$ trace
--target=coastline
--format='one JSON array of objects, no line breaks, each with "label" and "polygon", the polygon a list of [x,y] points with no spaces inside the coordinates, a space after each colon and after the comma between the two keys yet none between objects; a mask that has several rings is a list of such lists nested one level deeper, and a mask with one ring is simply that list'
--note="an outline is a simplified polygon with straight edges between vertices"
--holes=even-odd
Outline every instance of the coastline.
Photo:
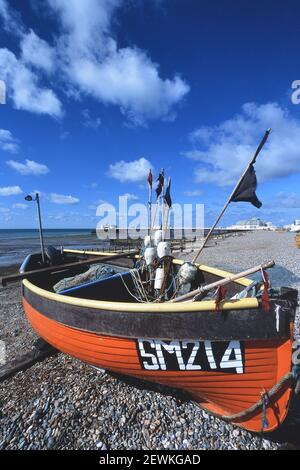
[{"label": "coastline", "polygon": [[[1,411],[0,422],[0,449],[151,449],[190,450],[213,449],[279,449],[282,443],[267,435],[263,438],[226,423],[201,410],[191,402],[185,402],[166,394],[136,388],[104,372],[98,371],[72,358],[60,353],[1,383],[0,392]],[[272,232],[256,232],[237,237],[220,239],[213,245],[204,250],[199,261],[204,264],[221,267],[235,272],[274,258],[277,266],[270,271],[271,280],[275,279],[274,284],[286,281],[290,287],[300,288],[300,250],[296,247],[293,234]],[[27,322],[21,305],[20,284],[12,284],[5,288],[0,288],[1,307],[0,311],[1,337],[6,343],[8,361],[29,350],[37,337]],[[188,249],[185,253],[178,253],[178,258],[191,259],[195,253]],[[0,268],[0,275],[16,272],[18,267]]]}]

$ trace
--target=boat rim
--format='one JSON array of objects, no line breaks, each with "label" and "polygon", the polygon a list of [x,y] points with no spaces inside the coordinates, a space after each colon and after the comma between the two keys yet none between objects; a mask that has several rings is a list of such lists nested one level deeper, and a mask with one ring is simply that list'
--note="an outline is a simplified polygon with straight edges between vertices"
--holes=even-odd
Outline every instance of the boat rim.
[{"label": "boat rim", "polygon": [[[64,296],[47,290],[37,286],[32,282],[27,279],[22,281],[23,286],[35,294],[46,299],[70,305],[86,307],[101,310],[118,311],[135,312],[139,313],[148,312],[162,312],[185,313],[199,311],[212,311],[216,310],[216,304],[215,300],[171,303],[172,302],[159,303],[145,302],[141,303],[133,302],[124,302],[97,300],[88,299],[69,296]],[[224,300],[221,304],[221,310],[230,310],[253,309],[259,307],[259,302],[257,298],[243,298],[245,299]],[[196,264],[198,269],[218,276],[222,278],[227,277],[232,275],[232,273],[204,265]],[[249,286],[254,281],[244,277],[231,282],[239,284],[245,287]],[[86,251],[85,254],[92,254],[101,256],[113,254],[114,253],[90,252]],[[179,265],[183,264],[185,260],[174,259],[173,263]],[[77,250],[64,250],[75,254]]]}]

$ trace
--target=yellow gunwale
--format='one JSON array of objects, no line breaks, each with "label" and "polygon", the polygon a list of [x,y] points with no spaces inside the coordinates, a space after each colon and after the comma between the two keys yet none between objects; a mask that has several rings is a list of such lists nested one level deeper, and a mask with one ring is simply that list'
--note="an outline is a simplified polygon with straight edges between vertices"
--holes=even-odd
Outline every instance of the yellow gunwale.
[{"label": "yellow gunwale", "polygon": [[[202,271],[209,273],[214,274],[221,277],[227,277],[232,275],[232,273],[215,268],[205,265],[201,265],[196,262],[196,266]],[[67,253],[80,254],[84,254],[96,256],[110,256],[116,254],[116,252],[103,252],[97,251],[97,252],[85,250],[66,249],[62,250]],[[232,282],[239,284],[246,287],[252,283],[252,280],[245,278],[240,278]],[[186,261],[179,259],[173,259],[173,263],[177,265],[181,265]],[[139,259],[141,255],[135,255],[134,258]]]},{"label": "yellow gunwale", "polygon": [[[86,307],[101,310],[134,312],[141,313],[150,312],[171,313],[186,313],[198,311],[214,311],[216,307],[215,300],[189,302],[167,303],[144,303],[122,302],[95,300],[71,297],[72,296],[64,296],[48,291],[37,286],[25,278],[22,282],[27,289],[37,295],[46,299],[70,305]],[[259,308],[259,301],[255,298],[246,298],[237,300],[226,300],[221,303],[222,310],[243,309]],[[227,277],[233,274],[228,272],[202,265],[196,264],[202,270],[223,277]],[[73,253],[90,254],[102,256],[108,256],[115,253],[103,252],[99,252],[65,249],[65,252]],[[233,282],[247,287],[252,281],[246,278],[241,278]],[[179,265],[185,262],[176,258],[173,262]],[[136,258],[140,257],[136,254]]]}]

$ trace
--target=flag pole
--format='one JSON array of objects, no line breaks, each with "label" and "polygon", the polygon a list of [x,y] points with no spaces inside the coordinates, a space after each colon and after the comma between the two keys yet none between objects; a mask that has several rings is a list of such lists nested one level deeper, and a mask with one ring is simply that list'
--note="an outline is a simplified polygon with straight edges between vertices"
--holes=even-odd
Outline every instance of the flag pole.
[{"label": "flag pole", "polygon": [[163,239],[165,238],[165,234],[167,230],[168,220],[169,218],[170,208],[169,206],[167,210],[166,221],[165,226],[163,234]]},{"label": "flag pole", "polygon": [[[161,184],[162,178],[164,178],[164,169],[162,169],[159,174],[157,181],[156,194],[156,203],[154,215],[152,223],[152,230],[154,229],[155,221],[156,221],[157,209],[159,208],[161,200],[161,197],[163,197],[163,184]],[[158,217],[158,224],[159,222],[159,215]]]},{"label": "flag pole", "polygon": [[148,177],[148,184],[149,188],[148,199],[148,209],[149,207],[148,216],[148,234],[150,237],[150,242],[151,240],[152,219],[152,176],[151,169],[150,169]]},{"label": "flag pole", "polygon": [[164,241],[164,201],[163,196],[161,196],[161,200],[162,214],[161,226],[162,230],[162,241]]},{"label": "flag pole", "polygon": [[155,230],[154,229],[154,227],[156,219],[157,212],[159,201],[159,199],[157,199],[155,209],[153,218],[152,222],[152,226],[151,231]]},{"label": "flag pole", "polygon": [[[167,188],[166,192],[163,198],[163,199],[166,203],[167,207],[167,211],[165,219],[165,224],[164,224],[162,229],[163,231],[163,239],[165,239],[165,237],[168,225],[169,215],[172,204],[172,202],[170,194],[170,190],[171,178],[169,177],[168,179]],[[168,200],[167,202],[166,196],[168,192]]]},{"label": "flag pole", "polygon": [[194,257],[192,261],[194,264],[198,258],[206,245],[213,231],[223,215],[235,193],[243,180],[251,165],[255,163],[256,159],[266,142],[271,131],[269,127],[265,133],[265,134],[258,147],[254,155],[251,159],[242,175],[238,181],[231,194],[221,211],[212,227],[210,229],[204,240],[202,245]]},{"label": "flag pole", "polygon": [[162,169],[163,175],[163,180],[161,196],[161,200],[162,216],[162,225],[161,223],[162,229],[162,242],[164,239],[164,169]]},{"label": "flag pole", "polygon": [[148,196],[148,234],[151,238],[151,189],[149,185]]}]

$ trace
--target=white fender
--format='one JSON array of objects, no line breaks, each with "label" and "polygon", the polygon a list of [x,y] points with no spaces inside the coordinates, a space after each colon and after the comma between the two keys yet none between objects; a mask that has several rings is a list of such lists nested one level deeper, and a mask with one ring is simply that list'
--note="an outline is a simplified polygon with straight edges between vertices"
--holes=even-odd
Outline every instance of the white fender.
[{"label": "white fender", "polygon": [[169,256],[171,253],[170,243],[169,242],[161,241],[157,246],[157,253],[159,258],[161,258],[165,256]]},{"label": "white fender", "polygon": [[145,248],[151,247],[151,239],[150,235],[146,235],[144,239],[144,244]]},{"label": "white fender", "polygon": [[144,258],[146,262],[147,266],[148,266],[152,265],[157,255],[157,251],[155,247],[147,247],[145,250],[144,254]]},{"label": "white fender", "polygon": [[162,230],[157,230],[154,234],[154,245],[157,246],[158,246],[159,242],[163,241],[162,240]]},{"label": "white fender", "polygon": [[185,262],[180,268],[178,272],[179,282],[182,285],[184,285],[192,282],[196,277],[198,269],[197,266],[194,265],[188,262]]},{"label": "white fender", "polygon": [[164,277],[164,268],[162,267],[158,267],[156,270],[154,286],[154,289],[160,290],[161,289]]}]

